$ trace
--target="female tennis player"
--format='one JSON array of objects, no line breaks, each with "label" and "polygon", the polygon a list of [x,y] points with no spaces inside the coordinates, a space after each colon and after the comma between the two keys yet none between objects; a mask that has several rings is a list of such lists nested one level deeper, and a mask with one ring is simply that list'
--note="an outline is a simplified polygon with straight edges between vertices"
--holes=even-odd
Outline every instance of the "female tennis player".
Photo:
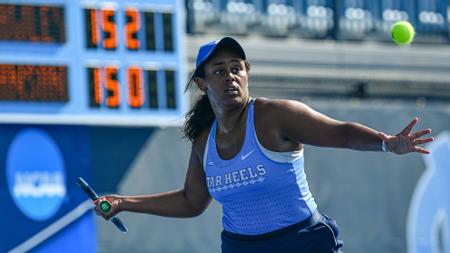
[{"label": "female tennis player", "polygon": [[[232,38],[226,37],[209,43],[200,48],[196,61],[196,68],[192,79],[203,94],[187,115],[184,129],[186,137],[193,142],[184,188],[179,190],[152,195],[136,196],[109,195],[97,199],[96,212],[107,220],[121,211],[137,212],[170,217],[193,217],[201,214],[213,198],[222,204],[223,211],[222,253],[300,252],[317,253],[341,252],[342,242],[338,240],[339,228],[334,220],[320,213],[309,189],[304,169],[303,144],[327,147],[346,148],[365,151],[382,151],[403,154],[413,152],[429,154],[428,150],[417,145],[430,142],[434,139],[421,137],[432,132],[428,129],[412,133],[413,126],[419,121],[415,117],[398,135],[389,135],[354,122],[343,122],[332,119],[299,102],[287,100],[250,97],[248,87],[250,65],[240,44]],[[105,199],[113,205],[109,213],[100,213],[98,204]]]}]

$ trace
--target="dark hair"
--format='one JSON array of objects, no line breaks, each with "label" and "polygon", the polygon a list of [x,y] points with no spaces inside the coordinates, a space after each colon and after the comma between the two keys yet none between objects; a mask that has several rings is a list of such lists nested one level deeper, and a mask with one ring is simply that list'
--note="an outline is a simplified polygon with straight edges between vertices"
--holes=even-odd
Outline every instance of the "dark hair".
[{"label": "dark hair", "polygon": [[[185,117],[186,119],[184,126],[184,137],[190,140],[190,141],[194,141],[203,130],[210,127],[215,118],[215,116],[209,100],[208,95],[205,93],[200,96],[200,97],[193,105],[191,109],[187,113]],[[187,84],[185,91],[186,93],[190,88],[194,77],[205,78],[205,72],[204,68],[205,64],[201,64],[196,70]],[[251,70],[249,61],[245,60],[245,66],[247,71]]]}]

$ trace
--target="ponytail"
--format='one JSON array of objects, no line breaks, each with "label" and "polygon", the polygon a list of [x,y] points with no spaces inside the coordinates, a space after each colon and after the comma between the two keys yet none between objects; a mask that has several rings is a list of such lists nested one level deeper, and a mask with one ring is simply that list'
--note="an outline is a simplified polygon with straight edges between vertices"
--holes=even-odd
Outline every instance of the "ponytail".
[{"label": "ponytail", "polygon": [[214,120],[215,116],[213,111],[207,94],[203,94],[195,103],[190,111],[186,115],[186,121],[184,127],[184,134],[185,138],[190,139],[188,140],[194,141],[202,131],[210,126]]}]

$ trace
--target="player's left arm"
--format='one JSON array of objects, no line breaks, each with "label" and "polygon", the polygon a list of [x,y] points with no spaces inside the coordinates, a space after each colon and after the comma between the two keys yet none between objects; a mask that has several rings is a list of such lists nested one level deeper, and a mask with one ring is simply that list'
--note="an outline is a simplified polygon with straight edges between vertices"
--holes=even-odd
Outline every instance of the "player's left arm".
[{"label": "player's left arm", "polygon": [[279,126],[284,137],[294,141],[317,146],[345,148],[368,151],[382,151],[382,141],[385,141],[386,147],[389,151],[399,154],[412,152],[429,153],[429,151],[417,145],[429,142],[434,138],[419,138],[422,136],[431,133],[431,129],[425,129],[411,134],[412,127],[418,122],[418,118],[413,119],[403,131],[396,135],[388,135],[356,122],[345,122],[336,120],[316,111],[308,106],[300,102],[288,100],[273,100],[273,111],[275,109],[276,121]]}]

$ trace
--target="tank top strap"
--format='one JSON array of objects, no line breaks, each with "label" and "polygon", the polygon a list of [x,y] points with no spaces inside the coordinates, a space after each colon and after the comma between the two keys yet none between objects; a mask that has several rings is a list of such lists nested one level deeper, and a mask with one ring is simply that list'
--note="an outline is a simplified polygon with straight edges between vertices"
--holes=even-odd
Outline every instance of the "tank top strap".
[{"label": "tank top strap", "polygon": [[210,130],[210,132],[208,142],[208,155],[209,155],[211,159],[216,160],[220,158],[218,152],[217,154],[216,141],[216,134],[217,124],[217,120],[215,119],[212,124]]},{"label": "tank top strap", "polygon": [[256,139],[256,135],[254,123],[254,103],[255,99],[251,97],[250,102],[247,116],[246,129],[246,133],[244,147],[247,145],[251,145],[253,148],[257,144]]}]

